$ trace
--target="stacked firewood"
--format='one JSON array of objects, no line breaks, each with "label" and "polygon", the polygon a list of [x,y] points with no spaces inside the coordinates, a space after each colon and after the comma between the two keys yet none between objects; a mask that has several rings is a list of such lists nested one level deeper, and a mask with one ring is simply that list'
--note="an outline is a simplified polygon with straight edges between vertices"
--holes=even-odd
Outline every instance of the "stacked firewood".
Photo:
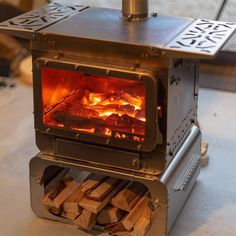
[{"label": "stacked firewood", "polygon": [[95,225],[103,226],[104,231],[113,235],[142,236],[147,233],[151,225],[152,215],[152,211],[150,207],[150,194],[146,187],[139,183],[98,175],[90,175],[85,177],[84,173],[81,173],[75,177],[67,176],[69,175],[62,176],[66,173],[61,172],[58,176],[49,183],[45,188],[45,195],[43,199],[43,203],[48,210],[52,213],[71,220],[75,226],[81,229],[90,231]]}]

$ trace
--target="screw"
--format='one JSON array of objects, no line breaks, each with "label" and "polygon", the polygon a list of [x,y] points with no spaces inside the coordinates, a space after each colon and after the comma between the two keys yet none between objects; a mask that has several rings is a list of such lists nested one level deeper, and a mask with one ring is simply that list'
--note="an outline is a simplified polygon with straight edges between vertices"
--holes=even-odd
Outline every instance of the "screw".
[{"label": "screw", "polygon": [[79,139],[80,138],[80,134],[78,132],[76,135],[76,139]]}]

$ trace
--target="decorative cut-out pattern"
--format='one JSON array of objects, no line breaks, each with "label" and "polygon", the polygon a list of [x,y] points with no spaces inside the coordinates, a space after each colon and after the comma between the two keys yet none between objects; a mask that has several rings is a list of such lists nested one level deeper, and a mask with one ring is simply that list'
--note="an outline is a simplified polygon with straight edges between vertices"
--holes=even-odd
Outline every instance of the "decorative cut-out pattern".
[{"label": "decorative cut-out pattern", "polygon": [[172,51],[181,51],[189,53],[193,53],[210,55],[214,56],[216,53],[223,45],[236,29],[236,23],[224,22],[217,21],[203,20],[199,19],[194,22],[178,36],[172,41],[168,44],[166,48]]},{"label": "decorative cut-out pattern", "polygon": [[2,23],[0,23],[0,28],[4,29],[15,30],[20,30],[34,32],[32,31],[37,31],[46,27],[47,26],[57,22],[71,15],[76,12],[82,11],[82,10],[86,8],[84,6],[76,5],[64,5],[56,3],[52,3],[44,6],[36,10],[34,10],[14,18],[9,20]]}]

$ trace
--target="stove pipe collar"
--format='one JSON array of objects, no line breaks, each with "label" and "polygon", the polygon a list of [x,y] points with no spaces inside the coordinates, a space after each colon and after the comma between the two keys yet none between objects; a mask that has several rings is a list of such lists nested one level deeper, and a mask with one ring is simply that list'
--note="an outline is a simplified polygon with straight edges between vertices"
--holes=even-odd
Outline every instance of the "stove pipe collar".
[{"label": "stove pipe collar", "polygon": [[149,1],[147,0],[122,0],[122,15],[125,20],[138,20],[145,19],[148,17],[149,5]]}]

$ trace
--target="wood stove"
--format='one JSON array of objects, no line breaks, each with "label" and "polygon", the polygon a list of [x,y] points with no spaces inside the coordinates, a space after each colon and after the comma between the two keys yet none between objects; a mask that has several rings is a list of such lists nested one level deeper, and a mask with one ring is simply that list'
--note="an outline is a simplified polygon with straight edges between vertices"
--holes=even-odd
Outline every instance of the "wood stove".
[{"label": "wood stove", "polygon": [[[155,214],[153,221],[158,222],[149,230],[149,235],[167,235],[194,184],[200,169],[200,154],[201,134],[197,126],[198,82],[199,59],[212,59],[236,28],[234,23],[210,21],[159,15],[155,13],[148,14],[148,1],[129,1],[123,0],[123,15],[119,10],[73,5],[50,4],[21,16],[0,24],[1,31],[30,40],[33,56],[34,108],[36,143],[41,153],[30,162],[30,172],[32,208],[39,217],[62,221],[66,220],[49,213],[41,203],[45,183],[49,177],[63,168],[76,169],[143,183],[148,187],[152,195],[152,203]],[[51,167],[49,174],[44,171]]]}]

